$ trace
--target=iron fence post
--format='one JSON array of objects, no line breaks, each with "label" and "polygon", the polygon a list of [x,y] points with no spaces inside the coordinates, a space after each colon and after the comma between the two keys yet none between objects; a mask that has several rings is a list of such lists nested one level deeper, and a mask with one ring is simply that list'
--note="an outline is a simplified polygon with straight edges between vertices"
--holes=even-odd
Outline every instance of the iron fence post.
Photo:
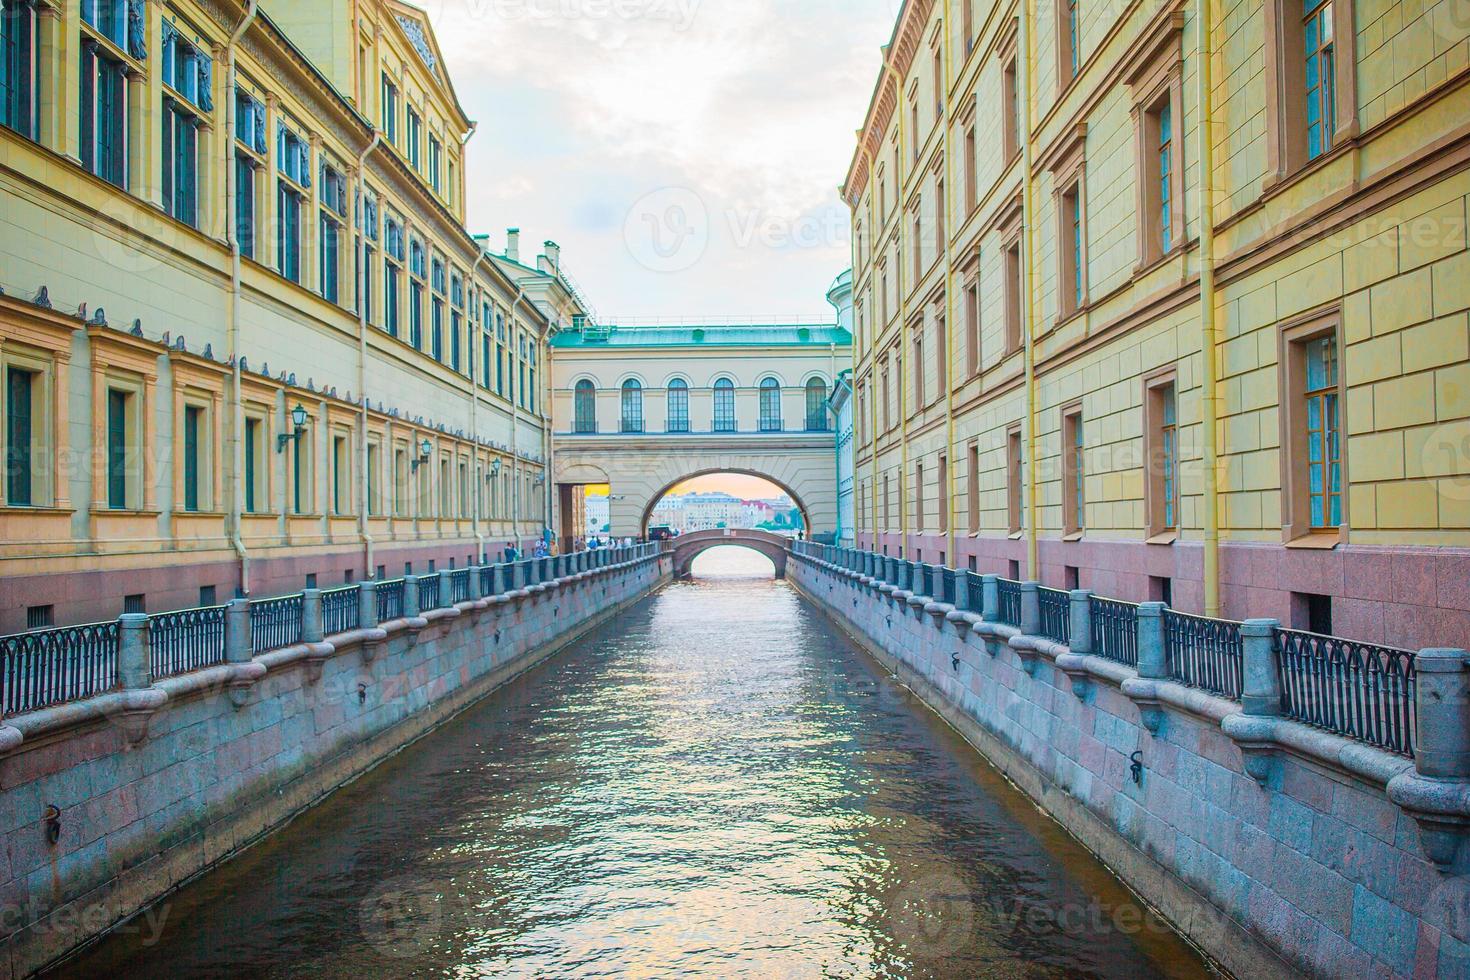
[{"label": "iron fence post", "polygon": [[377,628],[378,623],[377,585],[375,581],[370,580],[359,585],[358,599],[359,617],[359,629],[365,629]]},{"label": "iron fence post", "polygon": [[149,688],[152,683],[150,648],[150,619],[145,613],[122,614],[119,620],[119,634],[117,672],[120,685],[124,690],[137,690]]},{"label": "iron fence post", "polygon": [[998,575],[988,574],[982,577],[982,603],[981,614],[984,621],[992,623],[998,622],[1000,617],[999,580]]},{"label": "iron fence post", "polygon": [[1415,657],[1417,726],[1417,743],[1415,747],[1415,767],[1420,776],[1442,780],[1470,780],[1470,652],[1455,648],[1430,648],[1419,651]]},{"label": "iron fence post", "polygon": [[321,590],[312,588],[303,590],[301,612],[301,629],[302,641],[306,643],[320,643],[324,638],[322,595]]},{"label": "iron fence post", "polygon": [[1144,602],[1139,604],[1137,616],[1137,629],[1138,675],[1142,678],[1162,679],[1167,676],[1163,615],[1166,605],[1161,602]]},{"label": "iron fence post", "polygon": [[1282,691],[1279,667],[1279,653],[1276,642],[1276,632],[1281,626],[1278,620],[1262,618],[1245,620],[1240,627],[1242,646],[1242,702],[1244,715],[1275,717],[1282,713]]},{"label": "iron fence post", "polygon": [[1041,632],[1041,622],[1038,583],[1034,581],[1025,581],[1020,584],[1021,610],[1019,627],[1022,634],[1029,636],[1039,636]]},{"label": "iron fence post", "polygon": [[406,620],[420,616],[420,604],[418,583],[420,576],[412,575],[405,575],[403,579],[403,615]]},{"label": "iron fence post", "polygon": [[240,663],[249,662],[252,658],[251,618],[249,599],[237,598],[229,601],[226,605],[225,617],[226,623],[225,646],[225,658],[227,663]]},{"label": "iron fence post", "polygon": [[1089,655],[1093,653],[1092,634],[1092,591],[1085,589],[1074,589],[1069,591],[1069,648],[1072,653],[1082,655]]}]

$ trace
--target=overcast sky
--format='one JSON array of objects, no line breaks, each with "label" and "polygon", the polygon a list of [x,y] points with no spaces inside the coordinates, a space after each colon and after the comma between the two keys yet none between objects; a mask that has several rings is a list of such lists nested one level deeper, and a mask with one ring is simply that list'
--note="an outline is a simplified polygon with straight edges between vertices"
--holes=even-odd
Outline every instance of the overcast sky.
[{"label": "overcast sky", "polygon": [[564,267],[604,319],[693,318],[831,314],[824,297],[830,282],[850,263],[848,213],[837,197],[896,13],[897,0],[425,0],[462,105],[480,125],[468,148],[469,224],[500,251],[507,225],[523,228],[523,255],[534,255],[548,237],[562,244]]}]

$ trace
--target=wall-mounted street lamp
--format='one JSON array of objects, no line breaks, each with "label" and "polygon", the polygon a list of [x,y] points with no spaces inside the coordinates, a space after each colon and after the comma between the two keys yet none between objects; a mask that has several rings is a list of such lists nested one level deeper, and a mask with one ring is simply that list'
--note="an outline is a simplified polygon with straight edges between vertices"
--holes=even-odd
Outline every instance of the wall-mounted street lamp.
[{"label": "wall-mounted street lamp", "polygon": [[498,458],[493,459],[490,468],[490,470],[492,477],[498,477],[502,467],[502,459]]},{"label": "wall-mounted street lamp", "polygon": [[411,472],[416,472],[423,465],[429,462],[432,452],[433,447],[429,440],[425,438],[419,445],[419,456],[411,461]]},{"label": "wall-mounted street lamp", "polygon": [[306,409],[299,403],[290,411],[290,417],[293,429],[291,433],[278,434],[277,453],[284,452],[285,448],[304,431],[308,420]]}]

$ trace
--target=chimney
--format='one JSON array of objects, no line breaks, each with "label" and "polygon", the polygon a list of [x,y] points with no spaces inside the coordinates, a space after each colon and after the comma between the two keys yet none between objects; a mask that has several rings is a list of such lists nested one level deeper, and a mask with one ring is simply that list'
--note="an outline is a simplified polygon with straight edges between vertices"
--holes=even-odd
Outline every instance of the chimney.
[{"label": "chimney", "polygon": [[512,261],[519,262],[519,251],[520,229],[512,227],[507,229],[507,240],[505,256]]},{"label": "chimney", "polygon": [[559,274],[560,250],[559,246],[555,241],[547,240],[544,244],[544,252],[538,265],[543,273]]}]

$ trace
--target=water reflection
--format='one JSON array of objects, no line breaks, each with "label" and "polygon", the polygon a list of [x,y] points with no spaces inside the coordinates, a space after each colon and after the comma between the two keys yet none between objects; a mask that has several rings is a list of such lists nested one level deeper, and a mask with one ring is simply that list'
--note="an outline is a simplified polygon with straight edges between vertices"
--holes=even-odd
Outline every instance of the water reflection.
[{"label": "water reflection", "polygon": [[783,584],[771,580],[768,560],[740,549],[717,549],[698,559],[693,582],[675,584],[405,752],[261,846],[170,900],[162,943],[142,949],[137,935],[117,937],[68,972],[150,976],[695,976],[716,977],[1193,976],[1203,965],[1157,921],[1143,916],[1117,884]]}]

